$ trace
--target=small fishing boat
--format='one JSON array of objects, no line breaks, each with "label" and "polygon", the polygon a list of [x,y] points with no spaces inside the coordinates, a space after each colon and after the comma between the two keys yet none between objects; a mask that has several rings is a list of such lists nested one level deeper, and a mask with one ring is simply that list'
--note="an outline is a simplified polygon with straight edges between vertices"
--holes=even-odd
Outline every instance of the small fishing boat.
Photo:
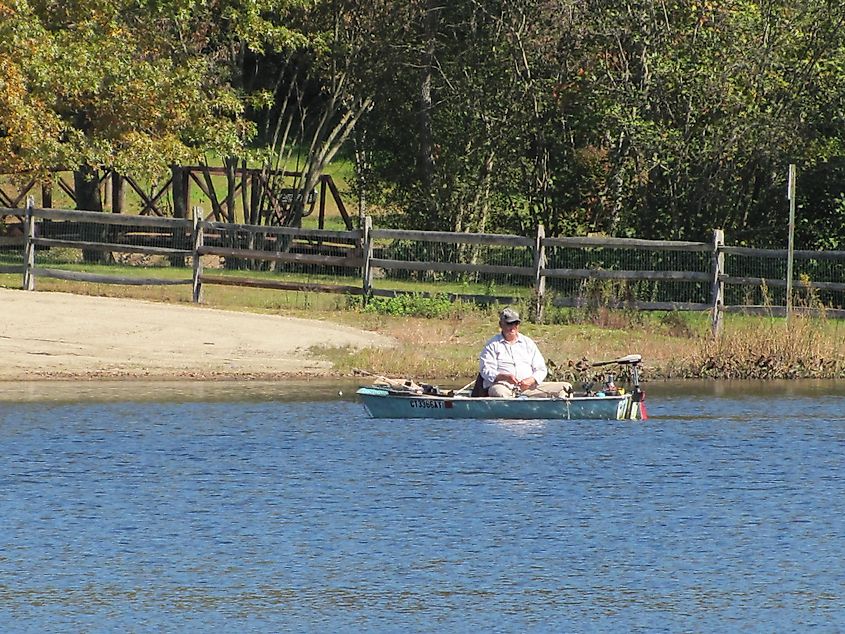
[{"label": "small fishing boat", "polygon": [[434,386],[406,381],[377,381],[371,386],[358,388],[357,393],[372,418],[498,419],[519,420],[548,419],[556,420],[643,420],[647,418],[644,401],[645,395],[639,385],[639,367],[642,355],[628,355],[619,359],[589,364],[593,367],[615,364],[630,367],[632,388],[630,393],[615,385],[615,374],[606,374],[600,390],[593,391],[594,384],[585,384],[583,393],[563,392],[549,396],[504,398],[473,396],[469,386],[453,391],[444,391]]}]

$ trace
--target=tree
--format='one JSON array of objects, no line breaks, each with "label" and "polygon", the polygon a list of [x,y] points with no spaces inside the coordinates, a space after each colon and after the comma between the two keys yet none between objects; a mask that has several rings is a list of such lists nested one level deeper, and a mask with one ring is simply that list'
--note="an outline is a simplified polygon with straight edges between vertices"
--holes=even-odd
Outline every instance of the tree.
[{"label": "tree", "polygon": [[842,68],[842,14],[824,2],[809,2],[798,7],[782,2],[685,3],[648,1],[590,4],[594,28],[588,43],[595,71],[589,86],[602,121],[598,145],[606,157],[605,200],[598,206],[605,221],[596,227],[611,232],[705,240],[714,226],[726,229],[731,236],[769,241],[782,231],[783,222],[771,211],[781,209],[787,162],[810,159],[822,145],[829,151],[842,152],[842,126],[831,125],[830,115],[842,109],[826,107],[842,102],[842,82],[830,82],[830,66]]},{"label": "tree", "polygon": [[[79,172],[78,180],[106,167],[141,176],[159,176],[171,164],[190,160],[209,151],[237,151],[252,134],[252,125],[240,117],[243,105],[209,60],[168,38],[169,31],[161,29],[161,19],[133,3],[114,0],[56,3],[18,0],[4,9],[12,19],[2,23],[10,38],[4,50],[7,82],[17,85],[22,96],[17,102],[27,106],[22,121],[40,119],[40,127],[30,126],[28,136],[22,136],[15,155],[19,169],[40,170],[60,166]],[[7,112],[0,113],[4,129],[15,129],[14,116]]]},{"label": "tree", "polygon": [[38,19],[26,4],[1,0],[0,5],[0,171],[7,173],[18,173],[26,171],[46,172],[62,155],[61,137],[66,127],[51,107],[52,99],[49,89],[49,78],[55,62],[56,54]]},{"label": "tree", "polygon": [[495,2],[436,3],[427,0],[405,3],[401,16],[403,36],[390,57],[382,62],[385,84],[374,101],[373,111],[365,122],[367,138],[371,145],[372,181],[381,203],[391,209],[402,209],[403,222],[409,226],[463,231],[484,230],[496,210],[514,207],[502,177],[508,171],[497,169],[513,134],[513,121],[519,88],[509,68],[511,62],[507,47],[499,45],[504,29],[503,9]]},{"label": "tree", "polygon": [[582,4],[567,0],[472,0],[449,4],[409,0],[403,4],[404,36],[393,57],[384,62],[386,84],[365,124],[375,184],[384,206],[398,211],[407,224],[418,227],[523,230],[541,221],[551,234],[596,232],[643,237],[707,239],[717,225],[741,240],[752,237],[761,244],[778,240],[784,224],[773,211],[781,209],[787,163],[795,160],[807,167],[842,154],[845,51],[842,11],[822,0],[795,5],[779,0],[688,3],[677,0],[593,0]]}]

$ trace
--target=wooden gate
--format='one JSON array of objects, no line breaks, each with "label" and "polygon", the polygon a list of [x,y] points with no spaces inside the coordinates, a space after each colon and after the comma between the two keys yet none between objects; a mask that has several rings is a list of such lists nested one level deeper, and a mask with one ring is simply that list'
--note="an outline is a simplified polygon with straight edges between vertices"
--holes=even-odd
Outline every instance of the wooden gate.
[{"label": "wooden gate", "polygon": [[[304,217],[318,213],[318,227],[324,230],[329,200],[334,204],[347,229],[352,231],[353,225],[337,187],[330,175],[322,175],[313,191],[304,193],[297,186],[301,179],[301,173],[286,171],[271,172],[252,168],[233,168],[231,180],[225,167],[191,166],[174,166],[165,182],[140,183],[137,179],[110,170],[96,171],[103,209],[116,213],[137,213],[144,216],[187,218],[189,209],[198,204],[211,209],[208,218],[220,222],[242,222],[255,225],[286,226],[292,218],[294,206],[300,197],[304,198]],[[77,202],[72,171],[55,169],[50,182],[41,185],[36,179],[18,179],[16,184],[7,182],[0,187],[0,206],[24,210],[27,195],[40,194],[42,209],[54,208],[54,193],[59,208],[75,207]],[[284,187],[273,186],[277,182],[284,182]]]}]

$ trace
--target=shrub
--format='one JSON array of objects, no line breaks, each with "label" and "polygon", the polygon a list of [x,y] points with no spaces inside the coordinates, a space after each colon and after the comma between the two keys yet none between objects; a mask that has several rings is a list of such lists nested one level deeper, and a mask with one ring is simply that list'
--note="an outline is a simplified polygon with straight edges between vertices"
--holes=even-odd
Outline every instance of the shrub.
[{"label": "shrub", "polygon": [[451,300],[447,295],[441,294],[433,296],[424,296],[416,294],[403,294],[393,297],[385,298],[377,297],[370,299],[363,311],[379,314],[397,316],[409,316],[431,318],[437,318],[444,317],[450,314],[453,308]]}]

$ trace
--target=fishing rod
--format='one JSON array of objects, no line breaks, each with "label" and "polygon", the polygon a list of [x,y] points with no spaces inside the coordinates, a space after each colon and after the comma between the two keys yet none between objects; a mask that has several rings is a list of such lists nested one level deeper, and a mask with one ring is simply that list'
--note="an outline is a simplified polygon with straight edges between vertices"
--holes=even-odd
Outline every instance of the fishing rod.
[{"label": "fishing rod", "polygon": [[636,365],[642,362],[642,355],[638,354],[631,354],[612,360],[591,363],[591,367],[598,367],[615,364],[622,365]]}]

